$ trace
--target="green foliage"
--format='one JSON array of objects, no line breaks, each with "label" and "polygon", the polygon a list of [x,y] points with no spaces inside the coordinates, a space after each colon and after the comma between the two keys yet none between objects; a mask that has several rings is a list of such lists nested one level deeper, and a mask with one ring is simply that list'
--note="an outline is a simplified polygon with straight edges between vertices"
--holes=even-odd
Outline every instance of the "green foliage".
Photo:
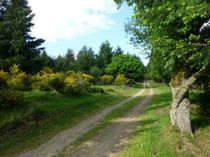
[{"label": "green foliage", "polygon": [[6,87],[7,85],[8,73],[3,71],[4,70],[0,70],[0,88]]},{"label": "green foliage", "polygon": [[99,67],[95,66],[92,66],[90,69],[90,75],[94,76],[95,77],[99,77],[102,73],[102,72]]},{"label": "green foliage", "polygon": [[121,49],[122,48],[118,46],[114,51],[113,54],[114,52],[114,56],[121,55],[123,55],[124,51]]},{"label": "green foliage", "polygon": [[108,85],[113,84],[114,78],[112,75],[104,75],[100,77],[100,83],[103,84]]},{"label": "green foliage", "polygon": [[127,78],[122,74],[118,74],[116,78],[115,79],[114,84],[117,85],[129,85],[131,82],[131,80]]},{"label": "green foliage", "polygon": [[105,42],[101,44],[98,56],[97,57],[97,64],[98,66],[102,71],[104,74],[105,68],[106,68],[109,63],[110,65],[113,56],[112,47],[111,47],[109,42],[107,41],[105,41]]},{"label": "green foliage", "polygon": [[76,68],[76,63],[75,59],[74,52],[72,49],[68,49],[66,54],[65,56],[61,56],[59,55],[55,60],[55,71],[60,72],[68,71],[71,70],[75,70]]},{"label": "green foliage", "polygon": [[85,46],[84,45],[77,55],[76,66],[77,64],[77,70],[85,73],[89,73],[90,72],[90,68],[93,66],[95,66],[95,59],[94,50],[93,52],[92,48],[89,48]]},{"label": "green foliage", "polygon": [[40,65],[36,71],[36,72],[39,71],[39,70],[45,68],[43,67],[47,67],[54,68],[55,64],[55,62],[53,58],[49,56],[48,55],[45,51],[44,52],[40,54],[37,58],[38,59],[36,59],[39,64]]},{"label": "green foliage", "polygon": [[[205,70],[206,72],[209,65],[210,56],[209,54],[210,34],[210,28],[206,26],[202,29],[205,22],[207,26],[207,23],[210,18],[210,13],[209,9],[210,5],[209,1],[205,0],[195,1],[194,0],[184,1],[185,0],[177,1],[165,0],[156,2],[152,0],[147,1],[139,0],[141,1],[125,0],[130,5],[134,5],[134,14],[131,21],[126,28],[128,32],[132,35],[131,41],[136,45],[142,45],[149,49],[153,53],[157,53],[162,57],[161,62],[163,65],[165,71],[170,74],[170,77],[177,74],[180,70],[185,72],[186,77],[188,77],[203,68],[203,74]],[[120,6],[124,0],[115,0]]]},{"label": "green foliage", "polygon": [[124,74],[127,78],[132,79],[138,80],[142,79],[145,71],[145,68],[143,64],[140,59],[134,56],[128,54],[126,55],[118,55],[113,57],[112,60],[111,65],[110,63],[106,69],[107,74],[116,75],[119,73]]},{"label": "green foliage", "polygon": [[195,91],[191,91],[189,95],[190,100],[194,103],[198,104],[202,110],[203,113],[210,114],[210,103],[209,101],[210,97],[210,93],[208,92],[206,92],[202,93],[204,92]]},{"label": "green foliage", "polygon": [[58,77],[56,77],[50,80],[49,81],[49,85],[54,89],[59,92],[63,92],[64,87],[65,85],[63,79]]},{"label": "green foliage", "polygon": [[39,66],[37,58],[42,49],[42,48],[38,47],[45,41],[41,39],[37,39],[31,36],[31,29],[33,25],[32,20],[34,16],[32,13],[31,9],[28,5],[28,4],[27,0],[7,0],[9,1],[4,0],[6,1],[1,1],[0,6],[1,10],[0,19],[0,60],[1,64],[0,65],[0,69],[3,69],[7,71],[13,64],[18,64],[20,65],[22,70],[28,72],[34,72]]},{"label": "green foliage", "polygon": [[104,89],[99,87],[91,87],[89,91],[91,93],[105,93]]},{"label": "green foliage", "polygon": [[161,57],[161,53],[157,53],[156,51],[153,51],[150,57],[150,60],[148,65],[147,66],[147,70],[146,77],[149,79],[156,80],[154,81],[160,82],[164,82],[168,83],[170,80],[170,73],[169,73],[165,70],[164,69],[165,63],[162,56]]},{"label": "green foliage", "polygon": [[21,106],[19,105],[23,105],[24,98],[23,93],[19,92],[21,91],[15,91],[10,89],[4,88],[6,89],[1,89],[0,92],[0,108],[2,109],[11,108],[15,108]]}]

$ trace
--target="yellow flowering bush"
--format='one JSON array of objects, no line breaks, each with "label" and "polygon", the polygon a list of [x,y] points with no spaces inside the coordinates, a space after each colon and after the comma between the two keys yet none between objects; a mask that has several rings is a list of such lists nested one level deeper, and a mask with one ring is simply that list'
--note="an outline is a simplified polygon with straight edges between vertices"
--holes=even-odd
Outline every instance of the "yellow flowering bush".
[{"label": "yellow flowering bush", "polygon": [[93,77],[87,74],[82,73],[78,72],[79,73],[73,72],[71,72],[66,78],[64,82],[65,84],[65,93],[72,94],[77,94],[75,95],[88,92],[90,88],[91,82],[90,82],[93,78]]},{"label": "yellow flowering bush", "polygon": [[9,88],[13,89],[22,90],[27,88],[28,80],[28,75],[24,72],[20,71],[19,65],[14,64],[11,68],[10,66],[10,71],[7,78],[7,84]]},{"label": "yellow flowering bush", "polygon": [[62,81],[63,79],[64,81],[64,74],[62,73],[54,73],[47,71],[48,72],[44,71],[39,72],[38,74],[31,76],[31,85],[32,89],[36,89],[43,90],[47,91],[55,89],[56,90],[60,90],[60,88],[64,88],[62,87],[64,86],[60,85]]},{"label": "yellow flowering bush", "polygon": [[115,78],[111,75],[104,75],[100,77],[100,82],[103,84],[112,84],[114,79]]},{"label": "yellow flowering bush", "polygon": [[82,76],[85,80],[86,81],[90,82],[93,81],[94,77],[90,75],[83,73]]},{"label": "yellow flowering bush", "polygon": [[126,78],[123,74],[118,74],[115,80],[114,84],[117,85],[126,85],[130,84],[130,79]]}]

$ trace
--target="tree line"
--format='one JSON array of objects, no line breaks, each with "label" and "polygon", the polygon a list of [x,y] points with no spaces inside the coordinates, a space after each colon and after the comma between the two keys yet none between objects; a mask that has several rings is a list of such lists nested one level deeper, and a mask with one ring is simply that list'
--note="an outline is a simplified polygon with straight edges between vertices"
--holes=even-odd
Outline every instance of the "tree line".
[{"label": "tree line", "polygon": [[[45,51],[44,47],[41,46],[44,41],[43,39],[38,39],[31,35],[31,30],[34,25],[32,22],[33,17],[35,16],[32,12],[31,8],[28,4],[27,0],[0,0],[0,65],[0,69],[8,72],[10,68],[15,64],[18,65],[21,70],[29,74],[35,74],[42,70],[45,66],[52,68],[56,72],[65,72],[71,70],[78,71],[96,76],[107,74],[117,75],[117,73],[121,73],[132,79],[142,79],[144,70],[144,66],[139,57],[127,54],[122,54],[125,52],[119,47],[113,49],[108,41],[103,42],[97,55],[92,48],[87,46],[83,46],[76,55],[72,49],[68,49],[66,54],[63,56],[59,55],[58,57],[54,58],[50,57]],[[113,68],[113,66],[117,66],[119,64],[118,68]]]}]

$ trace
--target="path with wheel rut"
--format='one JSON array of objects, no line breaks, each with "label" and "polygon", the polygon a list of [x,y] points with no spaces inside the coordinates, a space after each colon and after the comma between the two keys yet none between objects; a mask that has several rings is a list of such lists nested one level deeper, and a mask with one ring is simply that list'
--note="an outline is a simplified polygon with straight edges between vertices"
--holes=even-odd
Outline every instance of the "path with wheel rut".
[{"label": "path with wheel rut", "polygon": [[[130,110],[122,117],[117,119],[111,124],[104,128],[102,132],[83,144],[82,144],[73,150],[62,153],[64,156],[81,157],[94,157],[113,156],[120,148],[123,144],[126,139],[129,138],[132,133],[137,125],[138,121],[139,114],[143,114],[147,106],[151,100],[154,91],[150,88],[150,93],[138,104]],[[21,154],[17,157],[51,157],[56,156],[62,152],[64,148],[72,144],[80,137],[95,127],[110,113],[114,110],[122,106],[128,102],[139,96],[140,96],[144,93],[145,89],[143,89],[135,95],[117,104],[102,111],[97,114],[92,116],[78,124],[74,127],[60,133],[45,143],[41,145],[37,148],[33,150]]]},{"label": "path with wheel rut", "polygon": [[132,135],[136,128],[139,123],[139,116],[144,113],[147,107],[151,101],[153,94],[153,89],[150,89],[150,91],[148,95],[141,101],[131,109],[123,116],[112,121],[113,122],[91,139],[83,143],[75,148],[70,149],[66,149],[66,151],[62,153],[62,157],[115,157],[121,157],[120,153],[119,153],[128,142],[128,140]]}]

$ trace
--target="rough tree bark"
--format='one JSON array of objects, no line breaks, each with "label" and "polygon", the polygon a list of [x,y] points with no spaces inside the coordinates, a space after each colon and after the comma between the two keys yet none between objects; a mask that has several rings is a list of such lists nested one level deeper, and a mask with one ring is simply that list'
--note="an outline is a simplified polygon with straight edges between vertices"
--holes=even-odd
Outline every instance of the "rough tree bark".
[{"label": "rough tree bark", "polygon": [[188,93],[190,88],[195,82],[201,74],[201,73],[203,70],[202,68],[201,70],[195,73],[191,76],[187,78],[186,78],[184,73],[182,72],[178,73],[176,76],[171,79],[170,86],[171,86],[173,99],[171,105],[170,113],[171,123],[179,128],[181,132],[186,132],[192,134],[191,122],[190,117],[190,102],[188,98]]}]

